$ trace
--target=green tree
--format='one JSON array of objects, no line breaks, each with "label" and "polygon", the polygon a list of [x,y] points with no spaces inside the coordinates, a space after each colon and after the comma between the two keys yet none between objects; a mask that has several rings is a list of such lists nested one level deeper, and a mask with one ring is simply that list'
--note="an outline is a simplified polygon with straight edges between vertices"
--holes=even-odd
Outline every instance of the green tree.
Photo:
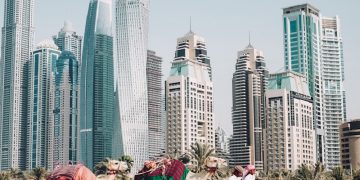
[{"label": "green tree", "polygon": [[24,173],[18,169],[11,168],[9,173],[10,173],[11,180],[12,179],[25,179]]},{"label": "green tree", "polygon": [[326,173],[324,165],[318,162],[314,166],[303,164],[297,169],[293,179],[298,180],[326,180],[332,178]]},{"label": "green tree", "polygon": [[210,156],[214,155],[214,149],[210,147],[210,146],[206,144],[202,144],[198,142],[191,146],[192,152],[191,150],[191,155],[193,159],[194,160],[195,160],[197,164],[196,165],[193,170],[196,173],[200,172],[204,170],[205,170],[204,165],[206,159]]},{"label": "green tree", "polygon": [[33,169],[32,169],[29,174],[30,174],[31,177],[35,180],[41,180],[45,179],[47,174],[47,170],[45,168],[41,167],[37,167]]}]

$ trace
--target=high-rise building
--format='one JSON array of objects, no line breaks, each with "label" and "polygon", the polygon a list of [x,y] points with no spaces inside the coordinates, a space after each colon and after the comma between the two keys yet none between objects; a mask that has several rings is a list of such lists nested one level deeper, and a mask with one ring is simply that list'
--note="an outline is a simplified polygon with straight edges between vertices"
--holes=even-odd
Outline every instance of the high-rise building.
[{"label": "high-rise building", "polygon": [[317,148],[317,161],[325,162],[325,132],[324,128],[325,128],[323,112],[322,99],[323,95],[322,90],[321,59],[321,19],[319,10],[309,4],[304,4],[285,8],[283,10],[283,21],[285,57],[285,70],[294,71],[305,75],[309,88],[309,92],[313,99],[314,122],[316,130]]},{"label": "high-rise building", "polygon": [[262,130],[264,126],[265,118],[265,90],[267,86],[267,79],[268,71],[266,70],[263,52],[256,49],[250,44],[243,51],[239,51],[234,73],[233,74],[232,84],[233,100],[232,112],[233,134],[230,144],[230,154],[231,158],[230,165],[238,165],[245,166],[251,164],[255,165],[257,169],[262,170],[263,168]]},{"label": "high-rise building", "polygon": [[344,169],[355,170],[360,170],[360,156],[359,152],[360,146],[360,119],[356,119],[349,122],[344,123],[340,125],[340,136],[341,158],[341,164]]},{"label": "high-rise building", "polygon": [[290,71],[286,72],[271,74],[269,78],[268,88],[266,92],[266,96],[267,116],[264,131],[264,171],[276,169],[284,169],[291,170],[293,173],[302,164],[314,165],[316,162],[316,146],[315,131],[313,121],[313,103],[305,77],[298,73]]},{"label": "high-rise building", "polygon": [[134,170],[142,168],[143,162],[149,158],[148,149],[148,103],[147,80],[146,73],[148,41],[148,27],[149,5],[149,0],[139,0],[135,1],[123,0],[114,0],[115,11],[116,52],[117,52],[115,65],[118,68],[114,71],[118,73],[115,75],[118,97],[118,109],[114,111],[119,113],[119,118],[115,124],[117,129],[114,134],[114,148],[113,156],[118,157],[125,154],[133,157],[134,161]]},{"label": "high-rise building", "polygon": [[285,69],[297,72],[305,75],[309,88],[309,92],[313,99],[314,118],[314,122],[316,130],[317,148],[317,161],[321,162],[328,168],[336,167],[340,164],[339,145],[338,141],[339,137],[337,126],[346,118],[345,92],[343,88],[344,72],[342,44],[339,21],[338,17],[332,18],[322,17],[318,9],[308,4],[302,4],[283,9],[284,32],[285,64]]},{"label": "high-rise building", "polygon": [[53,39],[55,43],[59,48],[60,51],[62,51],[66,50],[72,52],[75,56],[78,61],[81,62],[82,39],[82,37],[76,34],[75,30],[74,30],[71,22],[67,21],[65,21],[64,24],[64,26],[58,34],[58,35],[53,36]]},{"label": "high-rise building", "polygon": [[[170,75],[167,79],[165,85],[165,91],[167,118],[166,152],[171,154],[176,152],[181,153],[188,152],[191,150],[191,146],[197,142],[210,145],[210,147],[215,148],[214,108],[213,103],[213,84],[211,80],[211,74],[209,64],[198,61],[200,54],[208,59],[205,39],[190,31],[183,37],[177,39],[177,47],[174,60],[171,68]],[[201,46],[202,51],[200,53],[196,49]]]},{"label": "high-rise building", "polygon": [[55,72],[52,77],[52,100],[50,104],[52,109],[51,114],[51,126],[52,132],[48,139],[52,139],[51,147],[48,148],[53,151],[50,152],[48,168],[50,169],[54,168],[58,165],[76,164],[79,160],[79,131],[80,127],[79,114],[79,64],[75,56],[72,52],[64,50],[61,54],[55,64],[56,68]]},{"label": "high-rise building", "polygon": [[345,92],[343,83],[344,81],[344,68],[343,49],[339,18],[337,16],[332,18],[324,17],[321,18],[322,35],[321,52],[322,70],[323,92],[323,113],[325,132],[325,149],[326,159],[325,163],[329,169],[341,165],[339,135],[339,125],[346,121],[346,117]]},{"label": "high-rise building", "polygon": [[37,50],[33,51],[32,56],[29,62],[29,89],[28,113],[27,146],[27,169],[32,169],[38,167],[47,167],[48,148],[52,140],[48,138],[48,134],[51,134],[52,126],[50,119],[53,111],[50,107],[51,95],[51,76],[55,69],[55,65],[60,53],[57,46],[54,44],[53,40],[45,40],[38,44]]},{"label": "high-rise building", "polygon": [[106,157],[111,157],[112,153],[113,124],[114,116],[114,68],[113,47],[112,24],[112,0],[92,0],[89,5],[85,31],[83,54],[81,64],[80,102],[80,160],[91,168]]},{"label": "high-rise building", "polygon": [[147,50],[147,65],[146,70],[147,74],[148,106],[148,124],[149,128],[148,130],[149,134],[148,136],[151,141],[149,141],[149,157],[152,158],[158,157],[163,154],[164,148],[164,142],[161,140],[165,138],[162,133],[164,131],[162,128],[162,95],[162,58],[156,55],[154,51]]},{"label": "high-rise building", "polygon": [[0,68],[0,153],[1,157],[0,170],[14,168],[25,169],[26,165],[26,153],[27,105],[27,84],[28,80],[27,75],[27,66],[33,47],[34,40],[33,13],[35,0],[5,0],[4,11],[4,25],[2,29],[2,36]]},{"label": "high-rise building", "polygon": [[215,131],[215,153],[220,157],[228,160],[230,159],[229,146],[229,136],[227,136],[226,132],[220,127],[218,127]]}]

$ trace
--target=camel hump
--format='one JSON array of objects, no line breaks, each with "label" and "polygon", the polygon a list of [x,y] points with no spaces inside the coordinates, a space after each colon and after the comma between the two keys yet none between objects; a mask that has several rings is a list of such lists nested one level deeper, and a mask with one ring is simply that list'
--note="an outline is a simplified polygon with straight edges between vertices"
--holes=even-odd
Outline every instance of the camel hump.
[{"label": "camel hump", "polygon": [[81,164],[76,164],[78,165],[68,165],[59,167],[55,169],[47,179],[48,180],[96,180],[96,177],[88,168]]}]

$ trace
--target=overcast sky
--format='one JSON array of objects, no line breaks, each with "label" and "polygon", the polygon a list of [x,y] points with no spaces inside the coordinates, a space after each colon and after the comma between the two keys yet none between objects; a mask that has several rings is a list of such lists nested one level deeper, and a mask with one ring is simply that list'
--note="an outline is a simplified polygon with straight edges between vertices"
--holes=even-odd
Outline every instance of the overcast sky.
[{"label": "overcast sky", "polygon": [[[360,61],[359,51],[360,37],[360,21],[359,0],[251,0],[152,0],[150,10],[149,49],[156,51],[159,56],[163,57],[163,69],[164,79],[169,75],[170,64],[173,59],[177,38],[182,36],[189,31],[189,17],[192,16],[192,30],[207,39],[208,54],[211,58],[214,80],[216,122],[228,132],[232,133],[231,116],[231,80],[236,58],[237,51],[244,49],[248,43],[248,35],[251,31],[251,42],[255,48],[263,51],[268,68],[271,73],[283,71],[282,14],[282,8],[307,2],[317,7],[323,16],[331,16],[339,15],[341,22],[341,27],[344,45],[345,75],[345,84],[347,100],[347,113],[349,119],[360,118],[360,83],[359,79]],[[72,22],[76,31],[83,36],[89,0],[36,0],[35,15],[36,43],[49,38],[60,30],[65,19]],[[0,0],[0,23],[3,27],[3,20],[4,0]]]}]

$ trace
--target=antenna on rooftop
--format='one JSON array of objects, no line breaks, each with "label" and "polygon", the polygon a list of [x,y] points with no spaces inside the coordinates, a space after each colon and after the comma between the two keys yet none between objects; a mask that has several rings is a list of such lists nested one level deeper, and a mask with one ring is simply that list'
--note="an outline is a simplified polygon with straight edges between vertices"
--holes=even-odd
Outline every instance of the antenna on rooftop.
[{"label": "antenna on rooftop", "polygon": [[249,45],[251,45],[251,32],[249,30],[249,38],[248,36],[249,40]]},{"label": "antenna on rooftop", "polygon": [[190,15],[190,32],[192,32],[192,20]]}]

